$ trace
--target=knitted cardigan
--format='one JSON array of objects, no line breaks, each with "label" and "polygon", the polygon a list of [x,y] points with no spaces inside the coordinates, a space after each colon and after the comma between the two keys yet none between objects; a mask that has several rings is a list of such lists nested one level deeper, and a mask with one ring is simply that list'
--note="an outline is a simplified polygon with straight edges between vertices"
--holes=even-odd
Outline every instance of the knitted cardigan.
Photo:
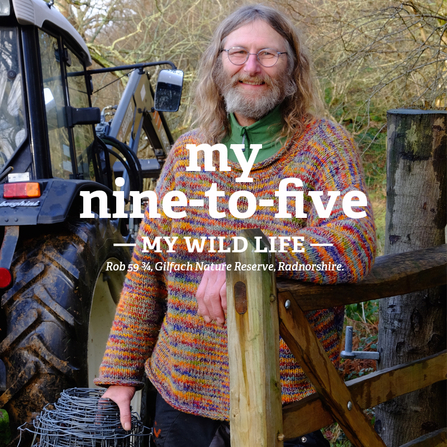
[{"label": "knitted cardigan", "polygon": [[[180,137],[169,154],[156,189],[159,202],[170,191],[182,191],[189,199],[203,199],[205,207],[175,207],[176,212],[186,211],[186,218],[169,219],[159,205],[160,218],[149,218],[147,209],[140,228],[131,264],[138,264],[139,270],[128,272],[100,371],[95,383],[100,386],[121,385],[141,387],[144,371],[163,398],[173,407],[184,412],[222,420],[229,420],[229,376],[227,346],[227,328],[211,323],[207,324],[197,313],[196,292],[204,271],[156,270],[155,265],[160,262],[180,264],[201,262],[219,264],[225,261],[225,253],[209,252],[210,246],[207,242],[202,253],[188,252],[184,237],[189,236],[192,240],[207,236],[225,236],[225,248],[241,229],[260,228],[266,236],[303,236],[305,252],[293,253],[293,245],[284,253],[275,253],[276,261],[288,264],[319,264],[323,262],[343,265],[340,271],[319,271],[315,269],[296,271],[277,270],[277,275],[317,283],[357,282],[371,269],[375,252],[375,231],[370,203],[357,211],[366,211],[367,216],[359,219],[348,218],[343,211],[341,199],[348,191],[356,190],[365,191],[361,163],[352,139],[343,127],[326,120],[315,120],[301,133],[294,135],[276,155],[254,165],[250,174],[253,183],[239,183],[234,180],[241,175],[239,165],[230,161],[231,171],[213,171],[189,172],[189,153],[185,144],[201,144],[198,133],[193,131]],[[332,361],[338,366],[340,341],[343,322],[343,308],[308,312],[307,317]],[[280,340],[280,367],[283,403],[296,401],[312,393],[313,389],[285,343]],[[274,218],[278,204],[275,196],[280,180],[292,177],[302,179],[306,218]],[[276,199],[273,207],[258,206],[252,218],[239,219],[232,216],[228,208],[229,196],[239,190],[251,191],[257,199]],[[329,218],[319,218],[307,191],[341,191]],[[173,253],[163,243],[160,254],[153,250],[143,252],[143,236],[153,240],[157,236],[178,236]],[[208,198],[203,194],[210,189],[215,182],[218,190],[225,192],[225,197],[218,197],[217,211],[227,213],[223,218],[211,219],[208,210]],[[288,198],[288,210],[294,215],[295,209],[294,198]],[[247,204],[243,199],[238,199],[238,210],[243,211]],[[314,243],[333,246],[309,247]]]}]

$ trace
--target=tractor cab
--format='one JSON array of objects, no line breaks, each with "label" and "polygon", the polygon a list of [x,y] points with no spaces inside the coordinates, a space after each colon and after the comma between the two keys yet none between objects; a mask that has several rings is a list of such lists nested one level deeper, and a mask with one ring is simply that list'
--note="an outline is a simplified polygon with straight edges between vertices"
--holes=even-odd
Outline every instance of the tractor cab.
[{"label": "tractor cab", "polygon": [[[92,190],[103,189],[108,192],[114,189],[114,175],[123,175],[128,179],[156,177],[173,142],[163,111],[176,111],[179,107],[183,76],[171,62],[151,62],[122,67],[87,70],[92,62],[87,46],[78,33],[53,5],[42,0],[0,0],[0,194],[4,193],[2,184],[22,183],[18,186],[6,186],[8,199],[33,199],[26,189],[37,189],[23,183],[38,181],[41,192],[54,187],[59,189],[68,181],[72,181],[66,192],[70,195],[57,199],[65,205],[48,213],[34,212],[34,219],[25,218],[22,208],[44,207],[45,198],[22,203],[3,201],[0,207],[0,226],[11,225],[11,220],[6,216],[14,207],[18,226],[60,222],[64,220],[79,190],[86,189]],[[98,108],[91,105],[92,75],[117,70],[132,70],[128,84],[112,120],[106,121]],[[138,146],[143,137],[153,148],[154,160],[137,162],[131,160],[138,152]],[[144,67],[170,64],[173,70],[162,70],[155,93]],[[96,135],[95,124],[100,137],[117,138],[121,144],[103,143]],[[133,190],[142,188],[142,181],[133,184]],[[120,156],[110,161],[111,154],[119,152]]]},{"label": "tractor cab", "polygon": [[90,169],[87,151],[94,141],[94,129],[92,124],[99,121],[99,111],[90,108],[91,80],[85,69],[92,64],[87,47],[77,32],[53,6],[42,1],[1,0],[0,7],[0,179],[12,174],[8,181],[23,181],[54,178],[67,179],[95,179],[94,170]]}]

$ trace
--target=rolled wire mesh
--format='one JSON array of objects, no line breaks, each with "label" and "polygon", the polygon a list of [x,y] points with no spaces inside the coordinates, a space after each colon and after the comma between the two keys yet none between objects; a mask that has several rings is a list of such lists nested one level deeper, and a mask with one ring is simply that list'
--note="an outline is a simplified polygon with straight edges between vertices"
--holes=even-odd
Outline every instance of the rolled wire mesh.
[{"label": "rolled wire mesh", "polygon": [[34,433],[34,437],[32,447],[72,446],[81,447],[138,447],[142,445],[142,437],[150,434],[144,426],[137,413],[132,412],[131,417],[132,427],[131,431],[126,431],[121,427],[119,408],[112,400],[100,398],[105,390],[82,388],[71,388],[63,391],[56,403],[46,405],[40,414],[30,423],[23,425],[20,430]]}]

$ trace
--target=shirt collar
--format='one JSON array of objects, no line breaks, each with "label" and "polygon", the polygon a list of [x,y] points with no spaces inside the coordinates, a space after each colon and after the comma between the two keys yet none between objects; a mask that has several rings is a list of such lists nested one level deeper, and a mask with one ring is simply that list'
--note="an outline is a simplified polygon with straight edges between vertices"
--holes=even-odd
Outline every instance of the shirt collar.
[{"label": "shirt collar", "polygon": [[[260,159],[264,159],[276,153],[284,144],[286,138],[279,138],[283,123],[282,115],[280,109],[280,104],[272,110],[272,111],[262,118],[249,126],[242,126],[238,123],[236,118],[232,112],[229,116],[230,124],[230,133],[221,141],[229,147],[232,144],[245,144],[245,154],[248,160],[251,152],[249,144],[262,144],[262,148],[258,154]],[[229,159],[235,159],[233,151],[229,151]],[[257,156],[257,161],[259,161]]]}]

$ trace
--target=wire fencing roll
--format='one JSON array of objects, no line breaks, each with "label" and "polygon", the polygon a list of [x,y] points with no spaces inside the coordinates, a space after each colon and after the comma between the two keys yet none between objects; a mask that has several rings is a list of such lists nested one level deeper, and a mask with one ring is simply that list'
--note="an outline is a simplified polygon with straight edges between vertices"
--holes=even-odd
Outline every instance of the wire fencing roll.
[{"label": "wire fencing roll", "polygon": [[119,408],[114,402],[108,399],[101,399],[105,390],[84,388],[72,388],[63,391],[56,403],[46,405],[40,414],[30,423],[24,424],[19,430],[34,433],[32,447],[62,447],[66,446],[77,447],[141,447],[143,437],[149,435],[149,431],[142,423],[137,413],[132,412],[131,417],[132,427],[131,431],[126,431],[121,427]]}]

